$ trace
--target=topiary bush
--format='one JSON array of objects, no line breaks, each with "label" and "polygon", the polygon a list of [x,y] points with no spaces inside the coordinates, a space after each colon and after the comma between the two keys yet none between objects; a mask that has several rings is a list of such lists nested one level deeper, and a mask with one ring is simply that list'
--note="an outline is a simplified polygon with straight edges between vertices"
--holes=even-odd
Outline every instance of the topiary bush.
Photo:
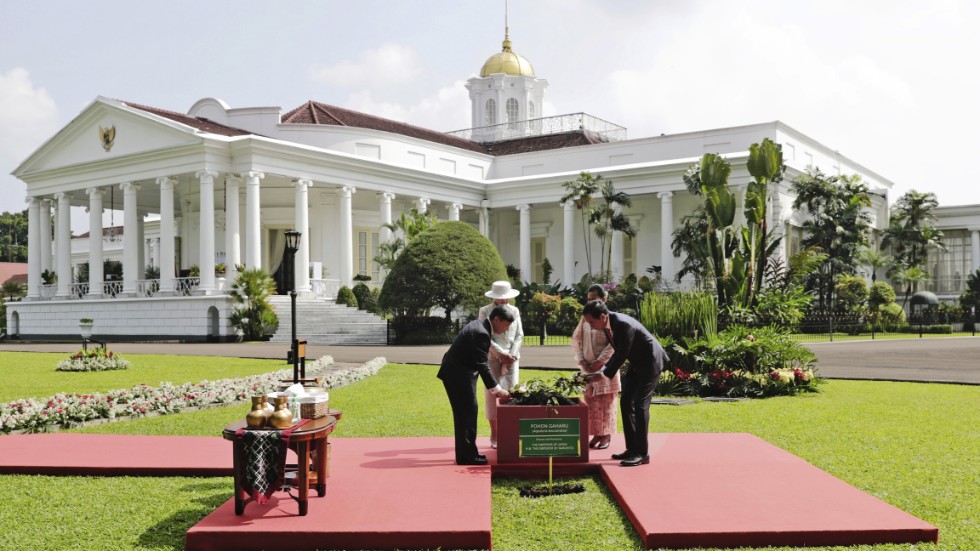
[{"label": "topiary bush", "polygon": [[337,294],[336,303],[356,308],[358,307],[358,301],[353,291],[348,286],[341,286]]},{"label": "topiary bush", "polygon": [[352,291],[356,299],[357,306],[360,310],[373,311],[377,306],[375,302],[370,288],[364,282],[359,282],[353,287]]},{"label": "topiary bush", "polygon": [[491,242],[476,230],[464,222],[450,221],[437,224],[420,234],[406,246],[404,252],[399,255],[385,281],[379,299],[382,308],[398,316],[427,316],[433,307],[443,308],[448,325],[452,313],[458,306],[473,311],[486,304],[485,292],[495,281],[507,279],[507,272],[498,252]]}]

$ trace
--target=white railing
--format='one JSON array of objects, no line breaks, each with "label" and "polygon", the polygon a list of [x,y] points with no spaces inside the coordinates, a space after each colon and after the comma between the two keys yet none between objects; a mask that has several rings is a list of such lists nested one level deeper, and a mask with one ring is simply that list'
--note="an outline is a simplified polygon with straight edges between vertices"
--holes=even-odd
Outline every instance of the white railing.
[{"label": "white railing", "polygon": [[159,279],[147,279],[145,280],[137,280],[136,284],[138,296],[145,297],[151,297],[159,291],[160,285]]},{"label": "white railing", "polygon": [[318,298],[332,299],[336,297],[340,287],[340,281],[336,279],[311,279],[310,281],[312,293]]},{"label": "white railing", "polygon": [[195,291],[200,284],[200,276],[194,276],[192,277],[185,277],[175,278],[175,290],[178,295],[190,296]]},{"label": "white railing", "polygon": [[71,299],[80,299],[87,295],[89,291],[89,283],[73,283],[70,287],[69,293]]},{"label": "white railing", "polygon": [[124,287],[122,281],[107,281],[103,283],[103,297],[113,298],[122,293]]},{"label": "white railing", "polygon": [[607,142],[621,141],[626,139],[627,130],[623,127],[585,113],[568,114],[521,121],[508,122],[490,126],[472,128],[448,132],[446,134],[484,143],[488,143],[532,136],[538,136],[581,131],[595,135],[600,141]]}]

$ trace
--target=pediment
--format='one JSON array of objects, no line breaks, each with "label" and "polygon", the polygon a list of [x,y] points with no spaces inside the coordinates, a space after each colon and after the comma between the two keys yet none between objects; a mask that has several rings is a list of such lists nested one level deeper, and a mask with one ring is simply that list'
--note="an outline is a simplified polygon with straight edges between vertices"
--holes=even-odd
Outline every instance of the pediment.
[{"label": "pediment", "polygon": [[108,161],[117,162],[125,157],[199,144],[206,139],[193,128],[129,106],[117,101],[100,97],[95,100],[67,125],[39,148],[13,172],[15,176],[31,173],[40,173],[75,166],[82,166]]}]

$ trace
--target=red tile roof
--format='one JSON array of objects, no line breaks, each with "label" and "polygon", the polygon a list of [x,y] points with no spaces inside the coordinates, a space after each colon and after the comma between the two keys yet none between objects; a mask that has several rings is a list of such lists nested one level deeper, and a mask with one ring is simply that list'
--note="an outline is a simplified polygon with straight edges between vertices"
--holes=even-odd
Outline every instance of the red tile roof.
[{"label": "red tile roof", "polygon": [[493,143],[485,145],[488,153],[495,156],[499,156],[536,151],[550,150],[583,145],[602,143],[595,135],[587,131],[573,131],[564,133],[536,136]]},{"label": "red tile roof", "polygon": [[417,126],[313,101],[308,102],[286,113],[281,118],[282,124],[301,124],[334,125],[379,130],[408,136],[424,140],[482,153],[486,153],[485,148],[478,143],[467,139],[449,135]]},{"label": "red tile roof", "polygon": [[214,134],[226,136],[235,136],[248,135],[253,133],[246,130],[231,127],[220,124],[201,117],[192,117],[188,115],[161,109],[138,104],[122,101],[125,105],[151,113],[192,127],[202,131]]}]

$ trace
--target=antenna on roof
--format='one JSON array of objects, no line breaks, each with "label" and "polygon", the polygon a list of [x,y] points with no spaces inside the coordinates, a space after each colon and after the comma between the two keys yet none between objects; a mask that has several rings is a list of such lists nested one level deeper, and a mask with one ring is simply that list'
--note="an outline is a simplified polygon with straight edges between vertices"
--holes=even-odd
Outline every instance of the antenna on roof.
[{"label": "antenna on roof", "polygon": [[509,33],[508,6],[508,0],[504,0],[505,2],[505,40],[509,40]]}]

